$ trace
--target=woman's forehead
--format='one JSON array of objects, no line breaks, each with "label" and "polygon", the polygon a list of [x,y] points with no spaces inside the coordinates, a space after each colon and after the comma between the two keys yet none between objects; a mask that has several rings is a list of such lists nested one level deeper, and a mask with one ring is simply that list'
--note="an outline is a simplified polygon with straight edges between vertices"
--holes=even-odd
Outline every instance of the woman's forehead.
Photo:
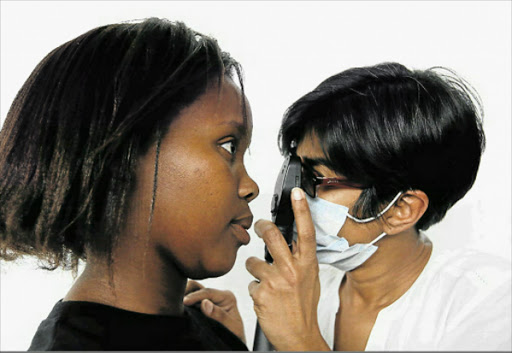
[{"label": "woman's forehead", "polygon": [[215,113],[212,117],[216,118],[221,123],[231,122],[232,121],[247,125],[247,128],[252,128],[252,114],[249,102],[245,96],[242,96],[242,92],[239,86],[229,77],[225,77],[221,81],[219,85],[209,87],[202,98],[204,98],[204,104],[210,105],[210,109],[215,111]]},{"label": "woman's forehead", "polygon": [[227,110],[231,113],[217,118],[219,118],[219,124],[226,124],[231,125],[236,128],[239,134],[249,139],[251,139],[253,127],[252,112],[250,104],[247,98],[243,93],[239,86],[229,77],[225,77],[221,84],[221,87],[217,99],[221,113]]},{"label": "woman's forehead", "polygon": [[229,79],[225,79],[220,82],[220,86],[216,84],[210,85],[204,94],[199,97],[191,104],[181,111],[171,124],[168,136],[191,135],[202,134],[215,135],[229,129],[236,132],[241,138],[250,138],[252,134],[252,119],[250,107],[243,108],[241,90],[237,87],[233,81]]}]

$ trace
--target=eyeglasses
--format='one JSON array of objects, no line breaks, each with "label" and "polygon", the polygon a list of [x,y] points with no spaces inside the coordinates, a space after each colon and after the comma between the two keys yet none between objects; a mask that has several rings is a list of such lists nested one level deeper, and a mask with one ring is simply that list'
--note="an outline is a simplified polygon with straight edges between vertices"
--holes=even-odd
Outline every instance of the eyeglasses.
[{"label": "eyeglasses", "polygon": [[305,192],[312,198],[316,197],[316,191],[318,186],[325,186],[339,188],[351,188],[360,189],[364,188],[364,185],[357,183],[352,182],[346,179],[329,177],[320,177],[315,175],[310,171],[308,171],[303,165],[302,170],[302,187]]}]

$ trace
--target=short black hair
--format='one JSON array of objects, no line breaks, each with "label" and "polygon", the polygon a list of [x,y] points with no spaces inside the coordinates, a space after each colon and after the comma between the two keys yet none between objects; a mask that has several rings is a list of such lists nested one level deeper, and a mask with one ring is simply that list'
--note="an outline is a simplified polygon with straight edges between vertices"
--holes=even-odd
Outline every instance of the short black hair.
[{"label": "short black hair", "polygon": [[154,18],[141,21],[115,24],[98,27],[54,49],[36,67],[17,95],[9,111],[0,134],[0,258],[11,261],[22,255],[34,255],[43,261],[43,268],[54,269],[60,266],[76,270],[79,259],[85,259],[88,252],[108,257],[111,264],[112,248],[124,219],[130,197],[135,186],[135,174],[138,159],[146,153],[151,145],[165,134],[171,122],[183,108],[189,105],[205,92],[209,85],[220,85],[223,78],[237,76],[243,93],[241,67],[228,53],[221,51],[216,40],[191,29],[183,23]]},{"label": "short black hair", "polygon": [[389,202],[399,191],[420,190],[426,193],[429,199],[428,209],[416,225],[416,230],[424,230],[441,220],[449,208],[465,195],[475,181],[485,143],[482,121],[483,115],[480,100],[473,88],[453,71],[439,67],[426,70],[410,70],[399,63],[384,63],[373,66],[348,69],[325,80],[319,86],[296,101],[285,113],[279,136],[279,142],[282,153],[293,153],[292,140],[298,145],[308,133],[314,133],[319,139],[330,169],[366,186],[355,205],[354,212],[363,217],[375,216],[383,204]]}]

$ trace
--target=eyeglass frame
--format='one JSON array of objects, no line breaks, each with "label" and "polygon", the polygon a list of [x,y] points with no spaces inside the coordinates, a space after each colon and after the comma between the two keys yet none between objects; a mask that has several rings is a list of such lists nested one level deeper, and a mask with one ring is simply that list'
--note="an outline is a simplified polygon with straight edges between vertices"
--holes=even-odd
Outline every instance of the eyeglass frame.
[{"label": "eyeglass frame", "polygon": [[[334,177],[321,177],[317,176],[311,173],[307,173],[303,171],[306,169],[304,165],[302,165],[302,173],[301,182],[303,190],[307,193],[310,197],[315,198],[317,194],[317,186],[333,186],[341,189],[345,188],[352,189],[361,189],[365,188],[363,184],[361,184],[349,181],[350,180]],[[312,190],[307,190],[308,188],[304,182],[305,178],[307,174],[310,174],[313,180],[312,183]]]}]

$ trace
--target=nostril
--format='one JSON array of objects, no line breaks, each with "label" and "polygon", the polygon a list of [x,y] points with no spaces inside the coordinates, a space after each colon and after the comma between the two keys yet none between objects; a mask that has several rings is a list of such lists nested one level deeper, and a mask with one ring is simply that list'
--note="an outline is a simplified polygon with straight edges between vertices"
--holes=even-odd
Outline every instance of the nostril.
[{"label": "nostril", "polygon": [[253,192],[249,192],[245,197],[248,203],[249,202],[255,199],[259,194],[259,190],[257,187]]},{"label": "nostril", "polygon": [[249,202],[256,198],[259,194],[259,188],[256,182],[246,174],[246,177],[242,180],[240,185],[239,186],[239,197],[244,199],[248,202]]},{"label": "nostril", "polygon": [[254,192],[252,192],[250,193],[250,197],[249,199],[250,201],[256,198],[259,194],[259,189],[258,185],[254,182]]}]

